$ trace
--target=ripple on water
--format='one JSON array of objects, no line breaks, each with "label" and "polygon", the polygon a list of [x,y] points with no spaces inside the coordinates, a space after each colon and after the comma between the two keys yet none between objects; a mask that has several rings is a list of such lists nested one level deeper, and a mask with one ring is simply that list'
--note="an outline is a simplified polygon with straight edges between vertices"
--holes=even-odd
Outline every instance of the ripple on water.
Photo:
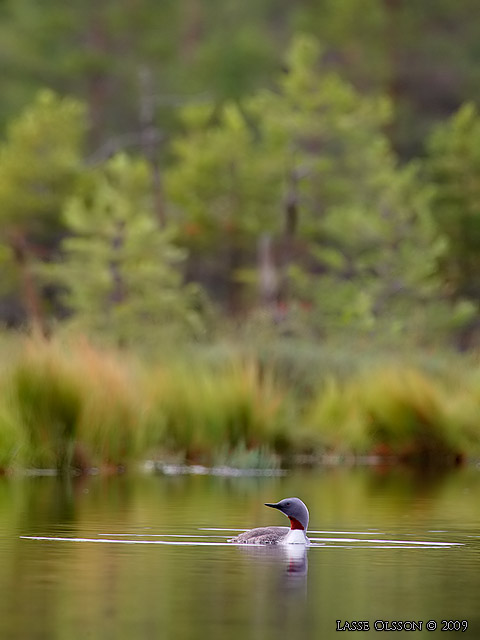
[{"label": "ripple on water", "polygon": [[[202,528],[198,531],[209,531],[213,533],[186,534],[146,533],[98,533],[96,537],[48,536],[23,535],[18,537],[25,540],[57,542],[79,542],[84,543],[162,545],[189,546],[237,546],[227,541],[231,534],[244,529]],[[309,536],[311,543],[310,548],[368,548],[389,549],[396,548],[409,549],[448,548],[464,546],[464,543],[447,541],[423,540],[413,540],[382,538],[367,538],[363,536],[371,536],[372,531],[361,532],[339,531],[332,532],[314,531],[310,533],[329,533],[329,536]],[[375,532],[376,535],[387,535],[381,532]],[[343,537],[353,535],[362,537]],[[333,538],[331,534],[336,534]]]}]

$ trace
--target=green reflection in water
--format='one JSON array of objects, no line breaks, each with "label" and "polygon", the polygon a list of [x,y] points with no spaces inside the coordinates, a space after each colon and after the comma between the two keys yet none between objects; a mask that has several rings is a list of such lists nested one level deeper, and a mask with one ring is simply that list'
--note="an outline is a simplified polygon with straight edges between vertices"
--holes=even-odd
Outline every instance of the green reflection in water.
[{"label": "green reflection in water", "polygon": [[[0,637],[12,639],[139,638],[246,638],[337,637],[335,620],[420,620],[469,619],[468,635],[479,636],[478,594],[480,585],[480,471],[471,468],[436,477],[417,476],[406,472],[362,469],[334,469],[275,478],[217,478],[204,476],[87,478],[65,483],[53,478],[0,480],[0,586],[3,596],[0,607]],[[262,503],[293,495],[301,496],[310,508],[311,528],[320,537],[352,537],[357,543],[330,543],[307,551],[305,563],[280,549],[225,546],[185,546],[20,540],[19,535],[97,538],[104,536],[143,540],[179,540],[158,535],[181,534],[192,540],[224,541],[229,532],[208,528],[233,529],[285,523],[282,515],[265,508]],[[463,546],[413,549],[364,542],[370,538],[455,542]]]}]

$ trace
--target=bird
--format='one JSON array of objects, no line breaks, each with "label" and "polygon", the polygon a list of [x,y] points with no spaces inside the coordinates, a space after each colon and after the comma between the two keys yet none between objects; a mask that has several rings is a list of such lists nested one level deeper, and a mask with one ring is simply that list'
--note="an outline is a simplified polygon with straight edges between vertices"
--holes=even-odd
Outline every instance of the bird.
[{"label": "bird", "polygon": [[296,544],[309,545],[310,542],[306,535],[309,519],[309,513],[305,504],[297,497],[286,498],[276,503],[265,503],[265,506],[277,509],[286,515],[289,519],[291,524],[290,528],[278,526],[260,527],[243,532],[228,541],[235,544],[279,545]]}]

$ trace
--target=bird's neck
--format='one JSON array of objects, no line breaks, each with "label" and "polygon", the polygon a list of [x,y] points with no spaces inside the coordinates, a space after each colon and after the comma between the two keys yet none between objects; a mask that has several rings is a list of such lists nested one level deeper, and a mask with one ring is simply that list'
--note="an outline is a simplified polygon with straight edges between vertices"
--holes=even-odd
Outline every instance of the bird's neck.
[{"label": "bird's neck", "polygon": [[293,530],[302,530],[303,532],[304,528],[303,525],[296,519],[292,517],[289,516],[289,518],[291,525],[290,529]]},{"label": "bird's neck", "polygon": [[300,544],[309,546],[310,542],[306,536],[304,530],[296,529],[290,529],[287,534],[280,543],[281,545]]}]

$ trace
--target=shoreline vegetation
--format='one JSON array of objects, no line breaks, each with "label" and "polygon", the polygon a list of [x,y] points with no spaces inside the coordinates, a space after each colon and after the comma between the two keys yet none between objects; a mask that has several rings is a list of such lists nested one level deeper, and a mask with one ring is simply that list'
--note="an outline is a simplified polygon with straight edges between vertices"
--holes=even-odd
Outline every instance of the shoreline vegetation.
[{"label": "shoreline vegetation", "polygon": [[[0,464],[1,470],[48,469],[64,473],[113,472],[145,461],[204,469],[283,469],[302,464],[409,464],[418,468],[449,467],[480,458],[480,292],[478,275],[480,270],[480,110],[469,90],[453,99],[447,90],[445,113],[429,112],[428,126],[420,126],[409,154],[400,154],[393,135],[402,101],[392,83],[371,85],[362,74],[351,76],[351,45],[347,45],[344,67],[338,45],[308,32],[294,32],[294,20],[289,36],[271,57],[272,66],[258,82],[238,94],[165,102],[165,52],[124,65],[126,76],[117,77],[118,50],[101,64],[104,74],[87,60],[92,76],[67,72],[72,84],[46,82],[45,88],[31,86],[7,119],[0,143],[0,325]],[[102,95],[122,86],[122,99],[102,114],[113,129],[95,132],[91,95]],[[88,42],[92,20],[87,10],[72,42]],[[105,6],[104,25],[118,25],[119,15]],[[21,12],[13,12],[11,22],[23,33]],[[146,85],[132,92],[139,69]],[[125,95],[133,100],[125,112]]]},{"label": "shoreline vegetation", "polygon": [[300,465],[363,464],[407,464],[430,468],[452,466],[476,460],[480,454],[480,368],[472,356],[424,354],[424,358],[382,354],[361,353],[313,343],[304,346],[286,339],[246,347],[234,342],[179,347],[147,360],[130,351],[100,349],[86,339],[7,338],[0,345],[3,355],[0,376],[0,468],[6,473],[54,468],[60,473],[114,473],[146,461],[158,472],[184,472],[191,464],[200,473],[231,469],[278,471]]}]

